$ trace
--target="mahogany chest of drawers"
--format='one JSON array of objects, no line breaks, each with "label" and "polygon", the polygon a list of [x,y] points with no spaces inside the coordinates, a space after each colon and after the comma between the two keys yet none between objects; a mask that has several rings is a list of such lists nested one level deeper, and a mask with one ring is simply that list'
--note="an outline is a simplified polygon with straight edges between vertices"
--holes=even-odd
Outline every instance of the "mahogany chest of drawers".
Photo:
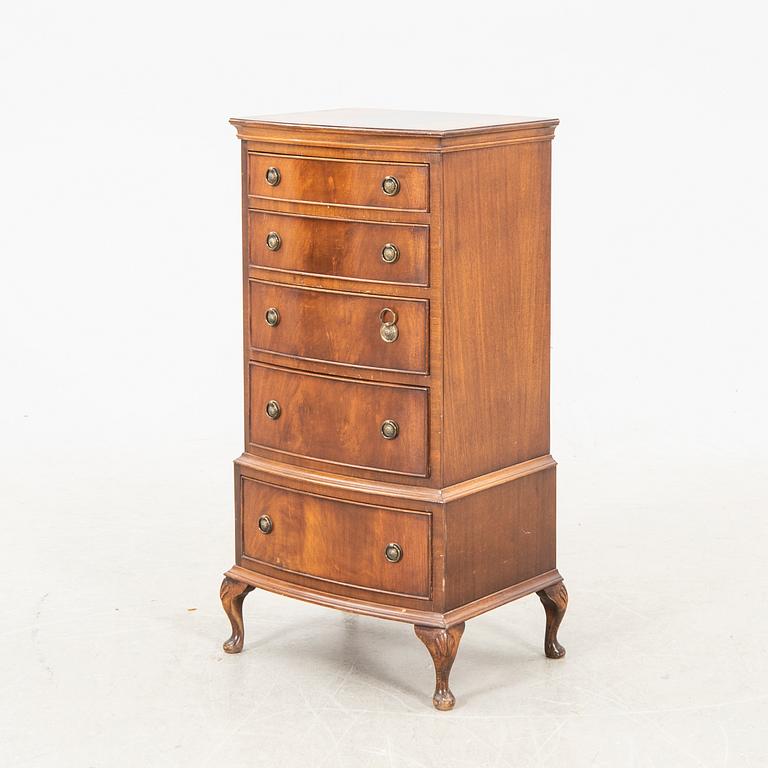
[{"label": "mahogany chest of drawers", "polygon": [[358,110],[333,111],[232,120],[242,144],[245,451],[236,461],[235,564],[226,574],[220,593],[233,630],[223,649],[234,654],[243,648],[242,598],[255,587],[340,609],[410,623],[433,657],[436,672],[435,707],[450,710],[455,700],[447,682],[466,619],[536,591],[546,611],[545,653],[553,659],[565,654],[556,636],[568,599],[555,559],[555,463],[549,453],[550,193],[551,144],[557,120]]}]

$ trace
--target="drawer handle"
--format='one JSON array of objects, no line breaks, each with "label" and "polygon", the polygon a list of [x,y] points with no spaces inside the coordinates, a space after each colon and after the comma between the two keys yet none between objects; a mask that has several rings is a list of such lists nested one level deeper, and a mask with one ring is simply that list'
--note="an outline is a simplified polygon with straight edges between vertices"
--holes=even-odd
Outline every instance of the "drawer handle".
[{"label": "drawer handle", "polygon": [[384,262],[390,264],[397,262],[400,256],[399,248],[392,243],[386,243],[382,249],[381,253],[381,257]]},{"label": "drawer handle", "polygon": [[396,196],[400,190],[400,182],[395,176],[386,176],[382,182],[382,189],[387,196]]},{"label": "drawer handle", "polygon": [[384,307],[379,314],[379,320],[381,324],[380,329],[380,336],[386,343],[391,343],[397,340],[399,336],[399,331],[397,327],[398,317],[396,311],[388,307]]},{"label": "drawer handle", "polygon": [[385,439],[390,440],[397,439],[399,432],[399,425],[393,420],[387,420],[382,423],[380,430],[381,434]]},{"label": "drawer handle", "polygon": [[280,183],[281,179],[281,174],[278,168],[274,167],[271,167],[267,169],[265,176],[268,185],[272,186],[276,186]]},{"label": "drawer handle", "polygon": [[394,563],[399,562],[402,558],[402,554],[403,554],[401,546],[398,544],[393,542],[388,544],[385,548],[385,557],[389,562]]},{"label": "drawer handle", "polygon": [[273,528],[273,522],[269,515],[261,515],[258,520],[258,525],[259,529],[263,534],[267,535],[272,532]]},{"label": "drawer handle", "polygon": [[265,313],[265,321],[270,327],[274,327],[278,325],[280,321],[280,314],[277,308],[271,306]]},{"label": "drawer handle", "polygon": [[282,242],[280,235],[276,231],[272,231],[267,234],[266,240],[266,244],[269,250],[273,251],[277,251],[280,249]]},{"label": "drawer handle", "polygon": [[265,410],[268,417],[273,420],[277,420],[281,414],[281,407],[279,403],[275,400],[269,400],[266,405]]}]

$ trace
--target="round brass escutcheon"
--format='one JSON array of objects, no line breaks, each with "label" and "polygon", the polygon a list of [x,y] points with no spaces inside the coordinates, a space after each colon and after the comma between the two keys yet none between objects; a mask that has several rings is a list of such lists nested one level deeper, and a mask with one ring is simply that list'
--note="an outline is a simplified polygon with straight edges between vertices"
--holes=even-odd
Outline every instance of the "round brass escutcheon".
[{"label": "round brass escutcheon", "polygon": [[267,169],[265,176],[267,183],[271,186],[276,186],[280,183],[281,175],[279,169],[275,167],[271,167]]},{"label": "round brass escutcheon", "polygon": [[382,324],[380,328],[380,335],[383,341],[390,343],[395,342],[399,336],[399,331],[396,325],[392,324]]},{"label": "round brass escutcheon", "polygon": [[266,244],[269,250],[276,251],[280,249],[282,242],[280,235],[276,232],[272,231],[267,234],[266,240]]},{"label": "round brass escutcheon", "polygon": [[396,263],[400,256],[399,248],[392,243],[386,243],[381,252],[381,257],[384,262],[390,264]]},{"label": "round brass escutcheon", "polygon": [[265,320],[268,326],[274,327],[278,325],[280,321],[280,315],[278,309],[274,307],[270,307],[265,313]]},{"label": "round brass escutcheon", "polygon": [[399,431],[399,425],[394,420],[387,420],[382,423],[380,430],[382,435],[385,439],[390,440],[397,438]]},{"label": "round brass escutcheon", "polygon": [[396,177],[392,176],[386,176],[382,182],[382,189],[386,195],[391,196],[397,195],[400,190],[400,182]]},{"label": "round brass escutcheon", "polygon": [[385,556],[388,561],[392,563],[398,563],[402,558],[402,554],[403,554],[401,546],[395,542],[387,544],[385,551]]},{"label": "round brass escutcheon", "polygon": [[261,515],[258,520],[258,525],[259,529],[262,533],[267,534],[271,533],[273,526],[273,522],[271,518],[267,515]]},{"label": "round brass escutcheon", "polygon": [[270,400],[266,405],[265,409],[266,413],[270,419],[275,420],[279,418],[281,414],[281,407],[276,400]]}]

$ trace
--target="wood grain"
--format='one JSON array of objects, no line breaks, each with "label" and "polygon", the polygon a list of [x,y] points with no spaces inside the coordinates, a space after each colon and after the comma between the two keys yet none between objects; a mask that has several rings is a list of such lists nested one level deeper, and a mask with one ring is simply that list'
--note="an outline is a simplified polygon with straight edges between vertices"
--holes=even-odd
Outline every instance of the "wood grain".
[{"label": "wood grain", "polygon": [[475,135],[493,131],[557,125],[558,121],[554,119],[492,114],[399,110],[368,108],[341,108],[292,113],[265,115],[231,120],[235,124],[242,122],[267,128],[276,125],[288,126],[295,130],[310,126],[317,132],[329,128],[341,128],[356,129],[368,134],[374,131],[390,131],[396,134],[426,134],[430,135],[461,134]]},{"label": "wood grain", "polygon": [[[352,380],[310,374],[250,363],[249,441],[252,445],[302,456],[306,456],[337,464],[340,471],[347,472],[356,467],[374,468],[393,473],[421,476],[428,474],[428,391],[423,388],[357,382]],[[383,439],[380,429],[385,420],[393,420],[400,426],[397,439]],[[282,410],[280,417],[274,421],[266,415],[265,407],[269,400],[277,400]]]},{"label": "wood grain", "polygon": [[[424,225],[395,224],[292,215],[262,210],[248,210],[249,264],[255,267],[282,272],[290,272],[304,275],[327,276],[373,282],[426,286],[428,282],[429,240],[429,227]],[[395,263],[387,263],[382,258],[382,249],[391,242],[399,250],[399,257]],[[282,240],[278,251],[267,248],[267,234],[276,231]]]},{"label": "wood grain", "polygon": [[[367,207],[421,211],[428,211],[429,191],[429,166],[425,164],[381,163],[365,160],[351,161],[332,158],[316,158],[249,152],[248,157],[248,189],[250,196],[310,202],[350,207]],[[400,191],[392,196],[384,194],[382,183],[386,176],[394,176],[400,183]],[[266,172],[269,167],[277,168],[281,176],[280,183],[273,187],[266,182]]]},{"label": "wood grain", "polygon": [[444,397],[443,485],[448,485],[549,453],[549,371],[550,263],[549,259],[550,171],[550,145],[546,142],[452,154],[444,157],[444,299],[446,306],[443,325]]},{"label": "wood grain", "polygon": [[360,493],[370,494],[377,497],[391,497],[420,502],[442,503],[463,498],[556,466],[552,456],[541,457],[452,486],[443,489],[424,487],[403,482],[395,483],[378,480],[371,480],[298,466],[294,466],[250,454],[244,454],[235,461],[245,473],[262,473],[287,480],[291,479],[325,488],[325,493],[346,495]]},{"label": "wood grain", "polygon": [[445,567],[446,575],[445,604],[441,607],[446,612],[485,596],[555,569],[555,468],[549,468],[473,494],[447,504],[445,517],[446,557]]},{"label": "wood grain", "polygon": [[[275,569],[263,568],[245,560],[243,565],[235,565],[226,573],[231,577],[267,591],[315,604],[351,613],[416,625],[442,627],[452,626],[536,592],[542,587],[562,581],[560,574],[556,571],[538,576],[535,580],[511,587],[493,595],[466,605],[459,610],[442,613],[428,609],[429,602],[422,599],[417,600],[407,596],[398,597],[394,602],[388,594],[367,591],[341,586],[328,591],[324,582],[291,574]],[[433,580],[433,591],[437,586],[437,582]]]},{"label": "wood grain", "polygon": [[[285,286],[278,283],[250,280],[250,345],[252,351],[267,351],[314,361],[324,361],[362,367],[424,373],[428,371],[429,305],[426,300],[405,300],[394,297],[365,295]],[[380,313],[386,310],[385,317],[391,322],[396,312],[398,336],[394,343],[382,340]],[[279,323],[271,327],[266,321],[267,309],[279,310]]]},{"label": "wood grain", "polygon": [[[427,513],[346,502],[314,494],[290,490],[244,478],[242,492],[243,553],[245,558],[295,573],[308,575],[324,581],[363,587],[378,591],[430,598],[431,547],[430,543],[431,515]],[[389,543],[397,543],[402,549],[402,559],[394,564],[385,558],[385,549]],[[274,525],[270,533],[264,534],[258,526],[258,518],[267,514]]]},{"label": "wood grain", "polygon": [[300,145],[305,153],[310,148],[333,149],[334,153],[349,150],[387,152],[404,154],[431,151],[447,152],[460,151],[481,146],[497,146],[528,141],[551,140],[557,120],[540,118],[397,111],[393,110],[326,110],[320,112],[238,118],[230,120],[242,140],[287,146]]}]

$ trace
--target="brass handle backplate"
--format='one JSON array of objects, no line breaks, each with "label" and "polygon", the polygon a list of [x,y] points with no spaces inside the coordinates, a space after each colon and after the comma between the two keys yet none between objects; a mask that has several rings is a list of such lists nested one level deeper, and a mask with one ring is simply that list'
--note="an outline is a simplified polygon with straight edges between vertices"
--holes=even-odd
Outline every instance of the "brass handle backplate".
[{"label": "brass handle backplate", "polygon": [[281,175],[279,169],[275,167],[271,167],[267,169],[265,176],[267,183],[271,186],[276,186],[280,183],[281,179]]},{"label": "brass handle backplate", "polygon": [[398,544],[393,542],[388,544],[385,548],[385,556],[388,561],[392,563],[398,563],[402,558],[402,554],[403,554],[401,546]]},{"label": "brass handle backplate", "polygon": [[260,531],[264,534],[268,534],[272,532],[273,528],[273,522],[269,515],[261,515],[258,520],[258,526]]},{"label": "brass handle backplate", "polygon": [[275,400],[269,400],[266,405],[265,410],[268,417],[273,420],[277,420],[281,414],[281,407],[279,403]]},{"label": "brass handle backplate", "polygon": [[392,440],[398,437],[399,431],[399,425],[393,420],[387,420],[382,423],[380,429],[381,435],[388,440]]},{"label": "brass handle backplate", "polygon": [[266,244],[269,250],[276,251],[280,249],[282,242],[280,235],[276,231],[272,231],[267,234],[266,240]]},{"label": "brass handle backplate", "polygon": [[385,342],[390,343],[396,341],[399,336],[399,331],[397,327],[398,316],[396,311],[388,307],[384,307],[379,313],[380,329],[380,336]]},{"label": "brass handle backplate", "polygon": [[268,326],[274,327],[278,325],[280,321],[280,314],[277,308],[271,306],[265,313],[265,320]]},{"label": "brass handle backplate", "polygon": [[396,196],[400,190],[400,182],[395,176],[386,176],[382,182],[382,189],[387,196]]},{"label": "brass handle backplate", "polygon": [[397,262],[400,256],[399,248],[392,243],[386,243],[382,249],[381,253],[381,257],[384,262],[390,264]]}]

